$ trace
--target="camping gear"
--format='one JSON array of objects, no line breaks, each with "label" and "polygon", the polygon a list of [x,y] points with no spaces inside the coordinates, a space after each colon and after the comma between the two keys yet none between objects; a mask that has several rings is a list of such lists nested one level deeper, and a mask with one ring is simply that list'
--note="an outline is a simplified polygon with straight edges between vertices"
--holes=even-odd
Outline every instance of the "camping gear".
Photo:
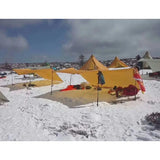
[{"label": "camping gear", "polygon": [[5,72],[0,72],[0,76],[6,76],[8,74]]},{"label": "camping gear", "polygon": [[123,92],[123,88],[121,87],[117,87],[115,91],[116,93],[116,97],[118,97],[122,96]]},{"label": "camping gear", "polygon": [[112,88],[114,89],[110,89],[108,92],[108,94],[113,95],[117,94],[116,93],[115,89],[116,90],[117,89]]},{"label": "camping gear", "polygon": [[69,85],[70,86],[66,86],[68,87],[59,91],[64,91],[75,90],[75,89],[73,85]]},{"label": "camping gear", "polygon": [[156,77],[154,78],[160,77],[160,71],[157,72],[149,73],[149,77]]},{"label": "camping gear", "polygon": [[81,88],[90,89],[91,87],[88,83],[84,82],[83,82],[80,84]]},{"label": "camping gear", "polygon": [[65,91],[74,90],[85,89],[80,86],[82,85],[68,85],[70,86],[66,86],[68,87],[59,91]]},{"label": "camping gear", "polygon": [[127,96],[133,96],[137,95],[137,94],[139,90],[140,89],[137,89],[134,85],[130,85],[127,87],[122,88],[124,87],[116,87],[115,89],[111,89],[107,92],[111,95],[116,95],[117,98],[120,97],[124,96],[122,97]]},{"label": "camping gear", "polygon": [[106,66],[105,66],[101,63],[92,55],[91,56],[87,62],[79,69],[82,70],[98,70],[103,71],[104,70],[108,70]]},{"label": "camping gear", "polygon": [[2,79],[6,78],[6,76],[0,76],[0,79]]},{"label": "camping gear", "polygon": [[93,87],[89,86],[84,87],[87,89],[91,89]]},{"label": "camping gear", "polygon": [[124,88],[123,91],[123,95],[126,96],[132,96],[137,95],[137,94],[139,90],[133,85],[129,85],[129,86]]},{"label": "camping gear", "polygon": [[118,68],[127,67],[129,66],[122,61],[116,56],[114,60],[112,62],[108,68]]}]

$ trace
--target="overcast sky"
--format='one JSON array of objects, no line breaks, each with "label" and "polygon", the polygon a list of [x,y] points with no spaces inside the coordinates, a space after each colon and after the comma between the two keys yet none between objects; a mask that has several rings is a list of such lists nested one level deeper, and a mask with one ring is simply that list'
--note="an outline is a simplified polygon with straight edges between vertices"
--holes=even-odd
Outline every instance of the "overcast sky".
[{"label": "overcast sky", "polygon": [[100,60],[113,59],[116,55],[120,58],[125,58],[134,57],[138,54],[143,55],[145,51],[149,51],[152,57],[160,56],[160,20],[93,20],[71,20],[67,19],[55,20],[40,20],[18,20],[14,19],[10,20],[0,19],[0,62],[23,62],[66,61],[77,61],[80,54],[84,55],[87,60],[92,53]]}]

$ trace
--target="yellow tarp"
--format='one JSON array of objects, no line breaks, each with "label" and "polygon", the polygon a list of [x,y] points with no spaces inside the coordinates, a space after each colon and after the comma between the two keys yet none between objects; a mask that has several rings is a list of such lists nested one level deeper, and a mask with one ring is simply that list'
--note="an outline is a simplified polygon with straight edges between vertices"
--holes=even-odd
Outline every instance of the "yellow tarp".
[{"label": "yellow tarp", "polygon": [[[22,89],[26,88],[26,84],[28,86],[30,84],[36,85],[32,87],[36,87],[49,86],[51,85],[51,81],[49,80],[41,80],[39,81],[35,81],[27,82],[19,83],[12,85],[7,85],[6,88],[7,86],[10,90],[11,91]],[[57,82],[53,81],[53,84],[58,84],[62,82]]]},{"label": "yellow tarp", "polygon": [[126,64],[117,57],[116,56],[113,62],[112,62],[108,68],[115,68],[128,67],[128,65]]},{"label": "yellow tarp", "polygon": [[82,70],[99,70],[103,71],[104,70],[108,70],[107,67],[106,67],[101,63],[92,55],[91,56],[87,62],[79,69]]},{"label": "yellow tarp", "polygon": [[[128,87],[129,85],[133,85],[137,87],[139,90],[140,88],[138,84],[133,77],[133,68],[129,69],[117,70],[112,70],[102,71],[103,75],[104,75],[105,83],[102,87],[109,87],[113,88],[114,86],[121,87]],[[97,86],[98,82],[98,77],[97,75],[98,71],[87,71],[80,74],[92,85],[95,86]]]},{"label": "yellow tarp", "polygon": [[64,73],[77,74],[81,73],[82,72],[74,68],[67,68],[69,69],[65,69],[57,71],[57,72]]},{"label": "yellow tarp", "polygon": [[[55,101],[57,101],[66,105],[69,107],[74,107],[87,104],[90,103],[96,102],[97,100],[97,90],[95,89],[89,89],[87,90],[80,90],[62,91],[63,92],[58,91],[54,91],[52,95],[49,93],[38,96],[38,98],[44,98],[49,99]],[[99,102],[112,102],[116,100],[116,96],[113,96],[109,94],[107,94],[109,90],[110,89],[103,89],[99,91]]]},{"label": "yellow tarp", "polygon": [[51,69],[39,69],[35,70],[27,69],[13,69],[17,74],[21,75],[28,74],[32,74],[30,73],[36,74],[43,78],[48,80],[52,80],[52,72],[53,74],[53,81],[54,83],[58,83],[63,82],[60,77],[56,74],[56,72]]},{"label": "yellow tarp", "polygon": [[63,82],[60,77],[56,74],[56,72],[51,69],[37,69],[39,70],[34,70],[34,73],[45,79],[52,80],[52,75],[53,77],[53,81],[56,82]]},{"label": "yellow tarp", "polygon": [[33,70],[29,69],[13,69],[13,71],[14,71],[19,75],[32,74],[33,72]]},{"label": "yellow tarp", "polygon": [[[36,85],[36,87],[47,86],[51,85],[51,80],[42,80],[38,81],[33,81],[30,83]],[[58,84],[62,82],[59,81],[53,81],[53,84]],[[29,84],[28,82],[27,84]]]}]

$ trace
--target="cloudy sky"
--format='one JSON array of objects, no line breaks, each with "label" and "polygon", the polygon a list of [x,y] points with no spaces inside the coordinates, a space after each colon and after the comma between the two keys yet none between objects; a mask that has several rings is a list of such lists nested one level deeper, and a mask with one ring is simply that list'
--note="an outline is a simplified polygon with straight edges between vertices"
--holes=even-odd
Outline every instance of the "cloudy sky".
[{"label": "cloudy sky", "polygon": [[42,20],[40,19],[36,20],[32,19],[32,20],[0,19],[0,63],[5,62],[40,62],[49,61],[47,62],[56,61],[77,61],[80,54],[84,55],[86,59],[93,53],[99,60],[103,60],[112,59],[116,56],[120,57],[118,58],[134,57],[138,54],[143,55],[145,51],[149,51],[152,56],[160,56],[160,20],[93,20],[95,19],[87,20],[74,20],[64,19],[59,20],[49,19]]}]

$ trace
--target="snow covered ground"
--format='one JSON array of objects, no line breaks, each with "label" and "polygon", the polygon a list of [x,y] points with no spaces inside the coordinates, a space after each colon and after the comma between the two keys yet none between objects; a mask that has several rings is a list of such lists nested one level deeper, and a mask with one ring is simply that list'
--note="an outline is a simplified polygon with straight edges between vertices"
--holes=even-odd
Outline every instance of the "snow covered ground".
[{"label": "snow covered ground", "polygon": [[44,80],[43,78],[34,78],[33,75],[26,75],[26,78],[24,78],[24,75],[10,74],[9,73],[5,79],[0,79],[0,86],[3,86],[12,84],[21,83],[30,82],[31,79],[33,81]]},{"label": "snow covered ground", "polygon": [[[46,140],[95,140],[93,141],[102,140],[110,141],[139,140],[160,140],[160,131],[153,128],[143,122],[145,116],[151,113],[160,111],[160,90],[160,81],[148,80],[144,81],[146,92],[145,94],[139,93],[140,98],[135,101],[126,102],[121,104],[111,104],[104,102],[100,102],[98,108],[95,102],[88,104],[82,108],[70,108],[58,102],[45,99],[38,99],[33,97],[49,92],[51,87],[49,86],[34,88],[30,90],[24,89],[12,91],[2,85],[11,84],[11,77],[9,74],[6,79],[0,79],[0,91],[11,101],[0,106],[0,140],[9,141]],[[58,74],[64,81],[62,84],[54,85],[53,89],[58,90],[67,86],[70,81],[70,74],[58,73]],[[73,75],[72,80],[72,84],[78,84],[85,81],[80,75]],[[19,83],[23,81],[17,75],[13,75],[18,77],[13,79],[15,83]]]}]

